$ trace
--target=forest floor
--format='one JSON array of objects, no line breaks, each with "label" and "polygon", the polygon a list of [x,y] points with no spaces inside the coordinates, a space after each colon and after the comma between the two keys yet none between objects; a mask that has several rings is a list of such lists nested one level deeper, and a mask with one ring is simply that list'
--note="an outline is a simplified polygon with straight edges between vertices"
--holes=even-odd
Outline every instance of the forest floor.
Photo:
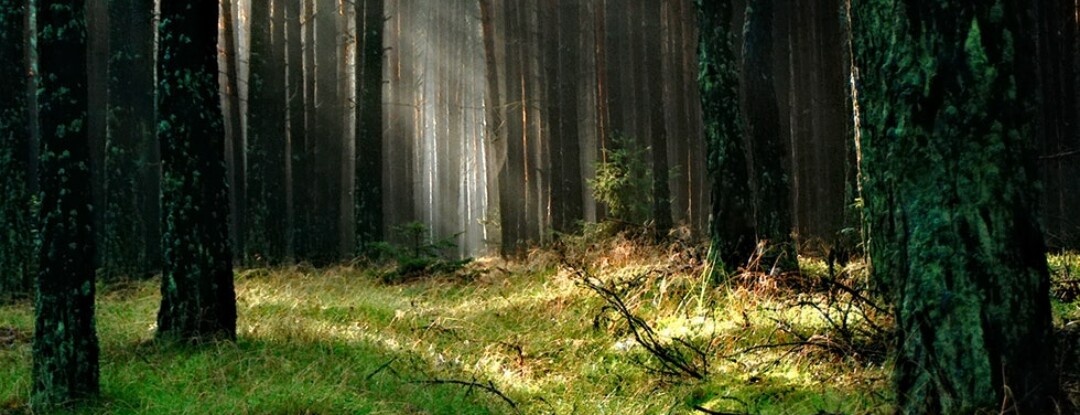
[{"label": "forest floor", "polygon": [[[536,249],[520,260],[480,259],[457,271],[397,280],[391,266],[357,265],[320,269],[303,267],[240,269],[236,279],[239,314],[239,340],[192,347],[152,342],[160,296],[154,280],[100,286],[97,317],[101,350],[102,395],[77,413],[310,414],[889,414],[888,316],[866,297],[865,266],[856,262],[831,273],[822,261],[802,260],[802,276],[772,277],[751,273],[732,276],[719,286],[704,276],[704,250],[679,242],[653,247],[622,238],[573,237],[553,249]],[[0,413],[26,413],[33,322],[30,302],[0,307]],[[1068,292],[1080,267],[1078,256],[1053,256],[1056,292]],[[1080,319],[1078,303],[1055,302],[1058,323]],[[665,364],[647,351],[651,333],[657,348],[685,364]],[[628,321],[645,340],[636,341]]]}]

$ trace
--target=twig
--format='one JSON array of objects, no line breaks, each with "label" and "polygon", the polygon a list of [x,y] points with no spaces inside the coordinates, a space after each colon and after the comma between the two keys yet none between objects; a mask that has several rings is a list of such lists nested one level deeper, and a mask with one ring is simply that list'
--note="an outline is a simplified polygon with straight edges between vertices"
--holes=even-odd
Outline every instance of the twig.
[{"label": "twig", "polygon": [[425,380],[410,382],[416,384],[428,384],[437,385],[452,384],[478,388],[493,394],[499,397],[517,412],[521,413],[515,402],[494,386],[493,382],[488,381],[488,385],[473,381],[466,381],[450,379],[431,379],[429,380]]},{"label": "twig", "polygon": [[365,380],[369,380],[379,373],[387,368],[399,358],[395,357],[383,364],[374,371],[366,376]]},{"label": "twig", "polygon": [[692,405],[692,409],[708,414],[713,415],[749,415],[746,413],[738,413],[728,412],[714,411],[703,407],[699,405]]}]

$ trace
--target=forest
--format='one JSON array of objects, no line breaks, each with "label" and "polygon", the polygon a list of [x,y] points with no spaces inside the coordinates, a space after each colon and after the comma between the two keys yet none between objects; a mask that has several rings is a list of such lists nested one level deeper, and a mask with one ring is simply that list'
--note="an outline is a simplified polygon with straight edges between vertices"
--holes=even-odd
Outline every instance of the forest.
[{"label": "forest", "polygon": [[0,0],[0,414],[724,414],[1078,414],[1080,401],[1080,0]]}]

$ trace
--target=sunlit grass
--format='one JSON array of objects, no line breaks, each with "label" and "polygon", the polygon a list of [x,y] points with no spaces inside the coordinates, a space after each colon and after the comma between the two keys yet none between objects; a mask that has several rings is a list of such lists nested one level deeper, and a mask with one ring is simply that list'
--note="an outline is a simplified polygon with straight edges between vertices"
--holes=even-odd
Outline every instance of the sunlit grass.
[{"label": "sunlit grass", "polygon": [[[78,413],[427,414],[543,413],[564,414],[689,414],[695,405],[720,411],[760,414],[889,413],[887,364],[802,348],[750,348],[796,340],[782,326],[790,323],[807,330],[824,327],[822,316],[805,307],[793,307],[793,291],[755,288],[752,284],[716,284],[703,279],[700,258],[683,253],[680,246],[645,247],[617,239],[609,241],[581,241],[569,254],[586,263],[601,279],[627,281],[626,302],[664,337],[688,339],[710,345],[710,376],[702,381],[661,377],[636,364],[649,358],[600,299],[578,285],[553,251],[537,250],[523,260],[482,259],[471,265],[464,274],[421,279],[405,284],[384,284],[374,271],[360,267],[256,269],[237,272],[239,341],[191,348],[151,342],[159,296],[155,281],[102,288],[98,298],[98,324],[102,347],[102,398],[81,408]],[[0,412],[24,412],[29,390],[30,345],[25,338],[0,349]],[[0,308],[0,325],[30,335],[33,315],[28,302]],[[495,387],[517,405],[517,409],[479,387],[427,383],[433,380],[457,380]]]}]

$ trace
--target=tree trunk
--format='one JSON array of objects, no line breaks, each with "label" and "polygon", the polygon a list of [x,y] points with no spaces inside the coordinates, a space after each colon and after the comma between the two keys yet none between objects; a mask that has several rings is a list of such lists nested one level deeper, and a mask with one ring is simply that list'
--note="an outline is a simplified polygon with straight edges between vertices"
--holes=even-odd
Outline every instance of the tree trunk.
[{"label": "tree trunk", "polygon": [[219,339],[236,339],[236,304],[227,221],[229,210],[224,154],[224,131],[220,99],[212,91],[218,91],[217,38],[218,4],[201,0],[173,0],[162,3],[159,54],[159,107],[162,124],[159,130],[163,158],[164,264],[161,289],[162,301],[157,320],[157,337],[192,342]]},{"label": "tree trunk", "polygon": [[249,210],[246,240],[244,245],[248,251],[245,256],[271,263],[279,263],[285,257],[286,233],[282,219],[286,214],[286,201],[283,190],[285,186],[286,122],[285,110],[286,106],[283,29],[284,24],[282,0],[278,0],[272,5],[269,0],[252,1],[250,70],[249,137],[249,145],[247,151],[248,168],[245,207]]},{"label": "tree trunk", "polygon": [[35,179],[30,174],[30,148],[33,144],[31,137],[30,124],[27,120],[29,102],[27,90],[29,84],[26,41],[28,11],[25,0],[0,0],[0,96],[5,97],[0,103],[0,270],[5,270],[0,276],[0,301],[10,297],[28,295],[32,287],[35,259],[33,238],[27,237],[32,234],[35,224],[31,201],[30,181]]},{"label": "tree trunk", "polygon": [[760,262],[770,270],[787,271],[797,271],[798,267],[794,244],[791,238],[792,226],[788,168],[784,164],[785,143],[781,136],[779,114],[774,83],[772,57],[774,52],[773,31],[774,0],[752,0],[747,3],[743,53],[744,59],[742,72],[743,82],[742,96],[745,103],[746,142],[752,174],[751,179],[757,238],[768,242],[768,247]]},{"label": "tree trunk", "polygon": [[310,185],[313,189],[314,196],[311,220],[311,251],[308,259],[317,264],[329,264],[339,259],[339,234],[338,229],[340,217],[339,190],[341,186],[340,171],[342,152],[342,110],[340,102],[341,93],[339,89],[338,52],[340,33],[338,26],[338,0],[316,0],[314,17],[315,77],[315,133],[310,155],[312,163],[309,167],[312,174]]},{"label": "tree trunk", "polygon": [[235,30],[239,23],[234,16],[236,0],[221,0],[220,8],[223,31],[224,64],[226,111],[227,120],[226,127],[227,136],[223,145],[227,170],[227,180],[229,188],[230,224],[230,238],[234,253],[243,262],[247,256],[247,250],[245,246],[247,231],[247,179],[246,152],[247,146],[245,136],[240,91],[239,66],[239,49]]},{"label": "tree trunk", "polygon": [[712,222],[710,226],[712,264],[719,270],[734,271],[751,257],[755,247],[755,240],[746,156],[740,124],[740,113],[737,101],[730,98],[738,95],[739,86],[737,65],[730,25],[732,5],[727,1],[715,2],[698,3],[699,23],[701,27],[701,39],[699,56],[702,69],[700,78],[702,103],[710,174],[712,178]]},{"label": "tree trunk", "polygon": [[1025,1],[974,2],[875,0],[855,3],[854,26],[856,55],[862,78],[859,94],[862,113],[863,183],[874,277],[889,287],[897,318],[898,345],[895,382],[899,414],[967,414],[981,411],[1032,414],[1057,412],[1052,398],[1057,389],[1045,245],[1035,213],[1035,170],[1031,118],[1036,96],[1034,70],[1027,58],[1035,55],[1033,5]]},{"label": "tree trunk", "polygon": [[[484,48],[486,79],[486,92],[484,105],[487,130],[485,132],[486,139],[484,144],[486,158],[488,207],[486,225],[488,247],[494,252],[500,252],[505,243],[502,238],[503,226],[501,211],[501,181],[506,176],[505,171],[507,159],[507,133],[504,121],[507,117],[500,93],[500,68],[497,56],[496,46],[504,35],[495,31],[497,17],[491,0],[478,0],[480,5],[482,33]],[[505,7],[499,10],[505,11]]]},{"label": "tree trunk", "polygon": [[383,37],[385,16],[384,7],[384,0],[364,0],[358,13],[363,22],[357,24],[357,38],[360,42],[357,65],[358,103],[356,107],[356,164],[356,211],[357,245],[360,250],[382,239],[382,174],[380,161],[382,157],[384,56]]},{"label": "tree trunk", "polygon": [[298,197],[295,185],[297,181],[296,156],[303,153],[303,141],[305,134],[305,110],[303,50],[302,22],[303,0],[284,1],[284,8],[287,51],[287,109],[288,128],[285,164],[285,186],[286,214],[285,218],[286,258],[296,258],[298,221],[297,218],[297,207]]},{"label": "tree trunk", "polygon": [[95,278],[91,180],[89,168],[90,151],[86,126],[88,105],[86,24],[85,3],[79,0],[59,1],[38,2],[37,15],[40,29],[40,63],[42,100],[41,116],[43,145],[42,182],[40,271],[38,275],[32,360],[32,384],[31,405],[36,412],[49,412],[50,408],[97,395],[99,389],[98,346],[94,315]]},{"label": "tree trunk", "polygon": [[667,236],[673,225],[672,220],[669,166],[667,153],[668,137],[666,128],[665,109],[663,97],[662,46],[663,39],[661,27],[662,1],[647,1],[644,6],[643,17],[645,21],[642,27],[643,34],[643,59],[645,72],[641,77],[642,93],[646,96],[643,100],[647,106],[647,126],[641,131],[648,136],[647,142],[651,149],[651,163],[653,182],[652,186],[653,200],[652,215],[656,224],[656,237]]}]

